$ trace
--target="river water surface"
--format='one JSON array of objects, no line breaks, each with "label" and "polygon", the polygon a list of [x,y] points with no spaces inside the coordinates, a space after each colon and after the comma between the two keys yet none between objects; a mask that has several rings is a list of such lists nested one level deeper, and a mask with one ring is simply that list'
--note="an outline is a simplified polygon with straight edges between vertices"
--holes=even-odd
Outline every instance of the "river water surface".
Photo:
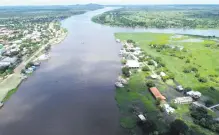
[{"label": "river water surface", "polygon": [[191,34],[214,35],[219,36],[219,32],[215,31],[179,30],[170,29],[166,30],[150,29],[113,28],[93,23],[90,20],[92,16],[99,14],[112,9],[111,7],[89,12],[85,14],[74,16],[63,21],[62,25],[68,29],[69,33],[65,40],[58,45],[53,47],[51,51],[51,59],[48,61],[43,63],[39,69],[34,74],[21,84],[18,90],[5,105],[0,111],[0,135],[123,135],[124,133],[119,125],[119,111],[116,104],[114,83],[120,71],[120,60],[118,54],[121,46],[115,42],[114,36],[114,32],[134,32],[141,31],[164,32],[172,33],[173,32]]}]

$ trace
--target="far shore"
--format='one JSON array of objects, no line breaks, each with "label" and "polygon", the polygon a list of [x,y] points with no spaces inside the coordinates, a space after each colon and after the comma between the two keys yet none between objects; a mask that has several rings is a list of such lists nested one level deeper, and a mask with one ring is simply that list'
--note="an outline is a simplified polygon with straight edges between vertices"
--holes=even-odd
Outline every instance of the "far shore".
[{"label": "far shore", "polygon": [[55,45],[60,43],[65,39],[68,34],[68,32],[63,32],[63,33],[60,37],[50,40],[50,42],[44,45],[40,48],[31,56],[26,60],[22,62],[14,69],[14,73],[10,75],[0,83],[0,102],[5,102],[5,98],[6,96],[8,100],[11,95],[12,94],[8,95],[10,92],[11,91],[16,89],[17,91],[18,86],[21,84],[23,79],[22,80],[21,70],[25,68],[26,64],[27,64],[32,61],[37,57],[42,54],[43,50],[49,45]]}]

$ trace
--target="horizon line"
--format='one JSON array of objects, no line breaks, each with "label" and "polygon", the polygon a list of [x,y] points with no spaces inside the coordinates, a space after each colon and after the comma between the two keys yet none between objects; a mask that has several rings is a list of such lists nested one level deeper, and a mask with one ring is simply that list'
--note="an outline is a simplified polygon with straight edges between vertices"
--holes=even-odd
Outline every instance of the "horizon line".
[{"label": "horizon line", "polygon": [[24,6],[66,6],[81,5],[88,5],[90,4],[104,6],[125,6],[129,5],[138,6],[154,6],[152,5],[160,6],[175,5],[219,5],[219,3],[216,4],[212,3],[180,3],[182,4],[178,3],[172,4],[168,3],[154,4],[145,4],[141,3],[143,4],[138,3],[134,4],[106,4],[92,3],[88,3],[80,4],[74,3],[76,4],[56,4],[52,5],[46,4],[45,5],[41,4],[35,4],[31,5],[33,4],[23,5],[24,4],[20,5],[0,5],[0,7],[9,7]]}]

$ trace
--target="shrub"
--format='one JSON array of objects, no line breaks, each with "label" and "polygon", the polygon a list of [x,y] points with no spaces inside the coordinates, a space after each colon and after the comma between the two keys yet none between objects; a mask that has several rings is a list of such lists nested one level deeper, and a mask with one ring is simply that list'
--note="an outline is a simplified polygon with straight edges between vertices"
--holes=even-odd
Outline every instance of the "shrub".
[{"label": "shrub", "polygon": [[197,72],[195,75],[196,78],[199,78],[200,76],[199,72],[198,74]]},{"label": "shrub", "polygon": [[207,78],[201,77],[197,80],[199,80],[199,82],[206,83],[207,82]]},{"label": "shrub", "polygon": [[162,76],[162,79],[164,82],[168,80],[170,78],[167,76]]},{"label": "shrub", "polygon": [[148,63],[148,65],[154,65],[154,63],[151,59]]},{"label": "shrub", "polygon": [[194,67],[193,67],[190,69],[194,72],[198,72],[198,69]]},{"label": "shrub", "polygon": [[130,77],[130,75],[129,68],[127,67],[123,67],[122,69],[122,73],[125,75],[123,76]]},{"label": "shrub", "polygon": [[190,63],[190,60],[188,59],[187,58],[186,63]]},{"label": "shrub", "polygon": [[149,88],[154,87],[155,87],[155,86],[154,82],[150,81],[149,80],[146,84]]},{"label": "shrub", "polygon": [[192,70],[190,68],[186,68],[182,71],[185,73],[190,73]]},{"label": "shrub", "polygon": [[205,100],[205,105],[208,107],[212,106],[214,104],[212,100],[207,100],[206,102]]},{"label": "shrub", "polygon": [[148,66],[144,66],[142,69],[142,71],[150,71],[149,67]]},{"label": "shrub", "polygon": [[186,92],[192,91],[192,88],[188,87],[187,87],[183,90]]},{"label": "shrub", "polygon": [[124,66],[127,62],[127,60],[126,59],[122,59],[121,62]]},{"label": "shrub", "polygon": [[127,43],[133,43],[134,44],[136,42],[130,39],[129,40],[128,38]]}]

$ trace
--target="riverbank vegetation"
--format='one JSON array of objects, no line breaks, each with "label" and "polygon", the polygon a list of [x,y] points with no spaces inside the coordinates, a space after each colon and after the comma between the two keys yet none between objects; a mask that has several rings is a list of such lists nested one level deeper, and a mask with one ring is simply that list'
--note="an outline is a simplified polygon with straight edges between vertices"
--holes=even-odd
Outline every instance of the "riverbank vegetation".
[{"label": "riverbank vegetation", "polygon": [[13,88],[15,89],[10,90],[5,97],[2,102],[5,102],[10,99],[11,96],[16,92],[18,88]]},{"label": "riverbank vegetation", "polygon": [[[213,135],[217,134],[218,122],[215,121],[215,113],[209,111],[201,113],[194,110],[199,110],[188,104],[186,105],[177,105],[173,103],[174,98],[185,96],[185,93],[177,91],[176,87],[181,84],[186,92],[193,90],[195,91],[199,91],[203,94],[200,99],[196,99],[200,103],[209,106],[219,103],[219,83],[216,81],[219,79],[217,75],[219,62],[218,60],[219,54],[218,38],[214,37],[209,37],[186,35],[155,33],[116,33],[115,37],[121,40],[123,45],[127,44],[128,41],[142,49],[142,53],[144,57],[139,57],[140,69],[130,69],[131,73],[129,76],[129,83],[123,88],[117,88],[116,93],[116,99],[122,115],[121,126],[129,130],[130,134],[137,134],[141,133],[148,134],[167,134],[176,133],[204,135]],[[148,88],[154,87],[154,86],[158,88],[161,93],[167,98],[165,102],[175,109],[174,113],[169,115],[163,110],[161,106],[163,103],[159,100],[155,100]],[[137,116],[140,113],[147,117],[147,123],[142,125]],[[166,75],[155,79],[150,76],[155,74],[160,75],[161,72],[165,72]],[[127,71],[122,73],[126,76]],[[200,121],[199,117],[205,118]],[[182,131],[179,129],[185,129]]]},{"label": "riverbank vegetation", "polygon": [[118,9],[111,11],[106,12],[100,15],[93,17],[93,21],[98,23],[115,26],[132,27],[158,28],[182,28],[189,29],[193,28],[194,29],[199,28],[203,29],[210,28],[219,28],[219,24],[218,21],[219,17],[217,13],[219,10],[217,6],[211,5],[176,5],[172,6],[128,6],[124,8]]}]

